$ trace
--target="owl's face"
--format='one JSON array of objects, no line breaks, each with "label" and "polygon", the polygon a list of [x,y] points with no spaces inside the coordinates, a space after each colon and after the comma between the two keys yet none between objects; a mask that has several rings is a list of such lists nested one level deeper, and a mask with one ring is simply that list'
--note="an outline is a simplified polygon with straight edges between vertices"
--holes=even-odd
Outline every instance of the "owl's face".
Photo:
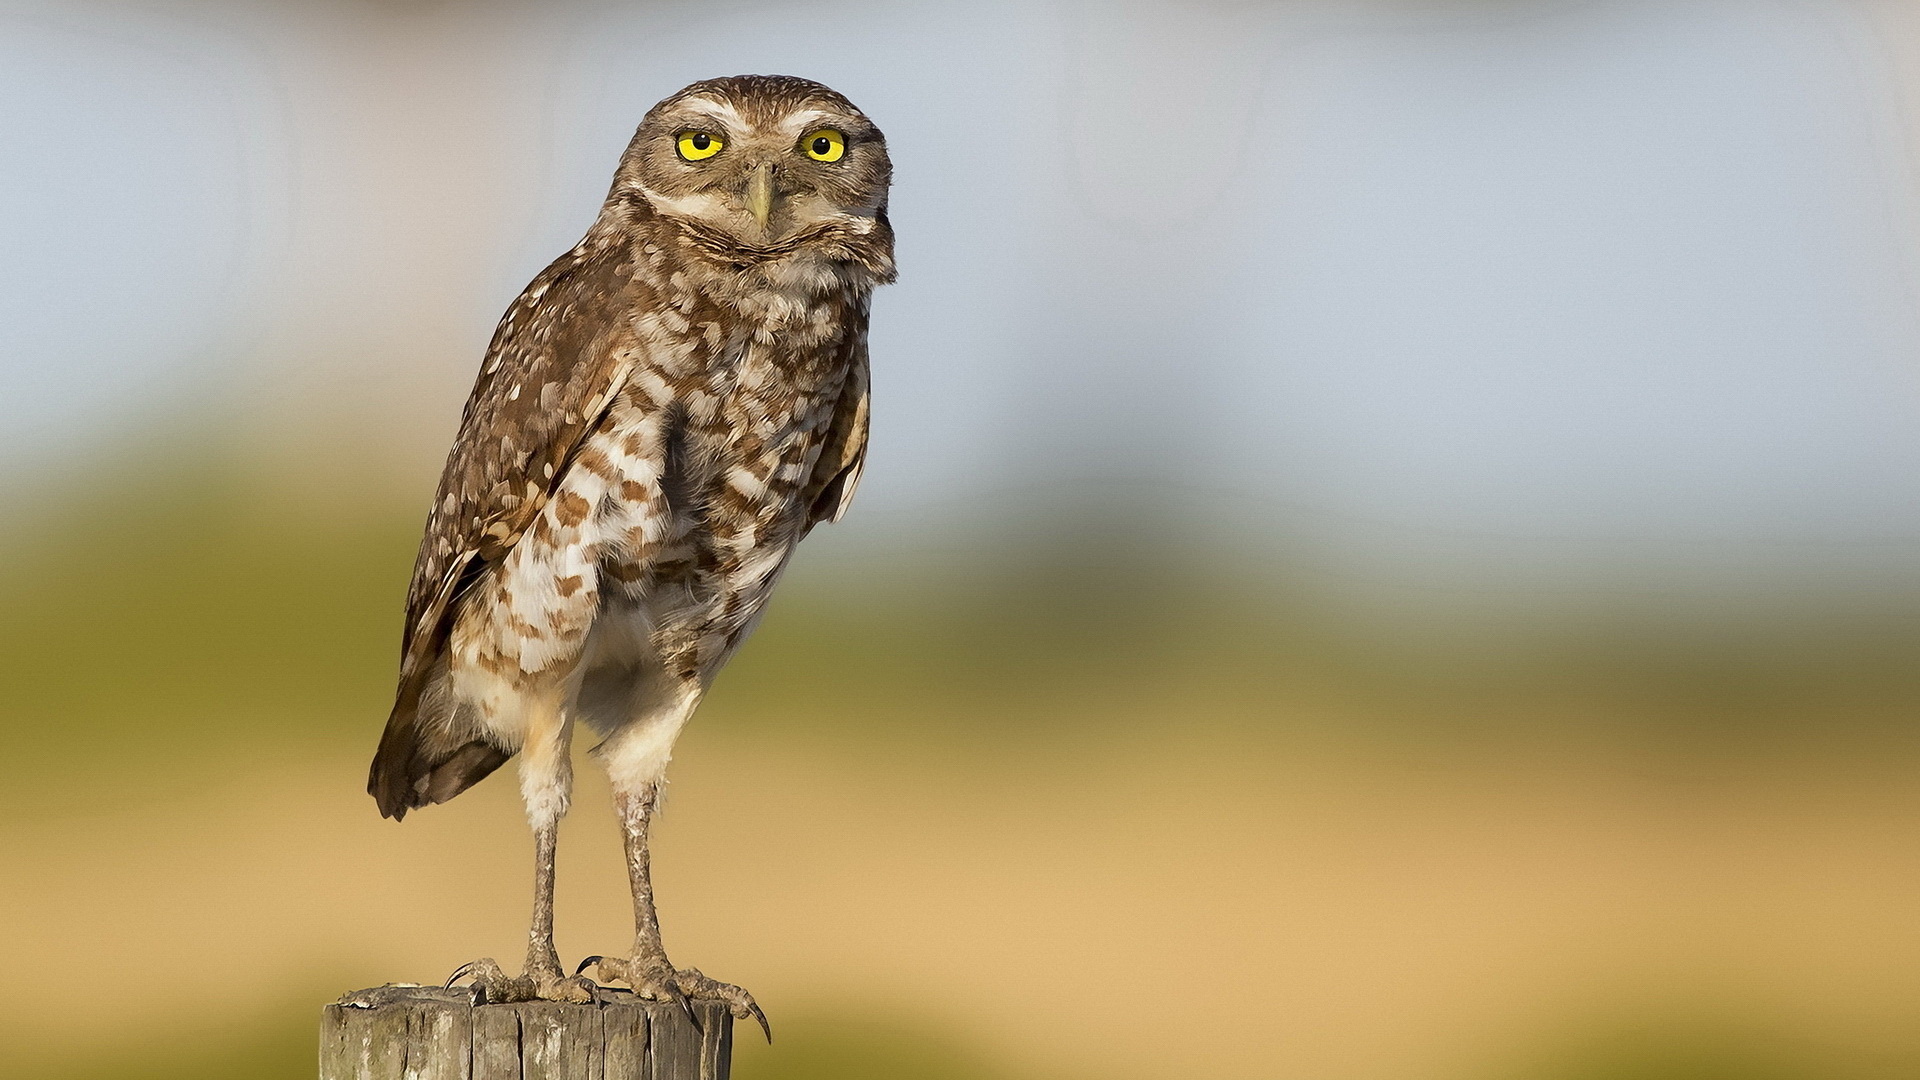
[{"label": "owl's face", "polygon": [[882,134],[850,101],[819,83],[784,76],[742,76],[696,83],[650,110],[627,152],[623,169],[655,212],[726,240],[742,251],[798,250],[812,241],[865,235],[884,227],[891,166]]}]

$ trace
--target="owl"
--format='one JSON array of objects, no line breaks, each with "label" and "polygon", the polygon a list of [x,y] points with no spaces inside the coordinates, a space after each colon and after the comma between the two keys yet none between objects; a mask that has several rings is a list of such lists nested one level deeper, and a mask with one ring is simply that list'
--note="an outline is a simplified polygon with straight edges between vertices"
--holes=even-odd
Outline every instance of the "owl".
[{"label": "owl", "polygon": [[[718,672],[753,628],[796,547],[815,525],[843,515],[862,475],[868,432],[868,323],[871,292],[896,276],[887,203],[892,169],[882,132],[844,96],[816,82],[786,76],[737,76],[694,83],[651,108],[622,156],[608,198],[583,240],[539,274],[507,311],[494,333],[435,496],[408,592],[397,697],[370,770],[369,789],[385,817],[449,800],[518,754],[520,787],[535,842],[535,897],[527,960],[516,977],[488,958],[462,965],[448,984],[469,978],[482,999],[590,1001],[596,986],[585,970],[652,1000],[718,999],[737,1017],[767,1020],[748,992],[668,961],[649,874],[649,831],[674,742]],[[589,957],[568,976],[552,940],[555,837],[571,794],[570,739],[582,723],[601,738],[591,754],[608,772],[623,833],[635,914],[635,941],[627,956]]]}]

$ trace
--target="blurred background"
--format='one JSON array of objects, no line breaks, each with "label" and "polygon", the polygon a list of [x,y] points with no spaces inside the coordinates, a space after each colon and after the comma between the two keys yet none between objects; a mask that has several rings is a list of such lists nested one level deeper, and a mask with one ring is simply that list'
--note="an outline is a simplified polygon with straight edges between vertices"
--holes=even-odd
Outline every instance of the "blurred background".
[{"label": "blurred background", "polygon": [[[585,230],[639,115],[689,80],[744,71],[807,74],[848,93],[890,136],[902,280],[876,298],[871,466],[852,515],[810,541],[766,621],[681,742],[655,867],[672,955],[756,992],[780,1042],[739,1041],[740,1079],[1875,1080],[1920,1072],[1920,126],[1920,7],[1901,0],[1316,0],[1203,3],[2,0],[0,7],[0,720],[7,747],[0,797],[0,1056],[6,1075],[64,1080],[310,1076],[319,1007],[343,991],[523,951],[530,844],[511,780],[394,826],[361,791],[393,682],[402,593],[433,482],[494,321],[522,285]],[[625,882],[602,778],[588,767],[561,848],[559,943],[567,961],[627,943]]]}]

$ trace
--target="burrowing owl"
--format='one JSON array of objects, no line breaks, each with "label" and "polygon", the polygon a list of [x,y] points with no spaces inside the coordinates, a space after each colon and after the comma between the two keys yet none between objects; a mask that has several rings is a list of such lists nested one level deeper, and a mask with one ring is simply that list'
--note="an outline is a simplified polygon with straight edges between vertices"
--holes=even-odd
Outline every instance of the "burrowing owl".
[{"label": "burrowing owl", "polygon": [[489,959],[463,967],[490,1000],[588,1000],[593,984],[562,969],[551,936],[556,829],[570,802],[569,744],[576,719],[605,736],[593,753],[609,772],[625,838],[637,926],[631,955],[581,963],[651,999],[720,998],[736,1016],[766,1020],[747,992],[670,963],[663,948],[649,880],[648,827],[675,739],[719,669],[749,633],[796,546],[813,526],[843,514],[862,472],[868,428],[867,326],[871,290],[895,277],[887,202],[891,168],[882,133],[840,93],[792,76],[740,76],[695,83],[650,109],[621,159],[609,196],[585,239],[541,273],[506,312],[492,340],[438,488],[409,589],[398,696],[373,763],[368,787],[385,816],[450,799],[520,753],[521,789],[536,842],[534,915],[524,974],[509,978]]}]

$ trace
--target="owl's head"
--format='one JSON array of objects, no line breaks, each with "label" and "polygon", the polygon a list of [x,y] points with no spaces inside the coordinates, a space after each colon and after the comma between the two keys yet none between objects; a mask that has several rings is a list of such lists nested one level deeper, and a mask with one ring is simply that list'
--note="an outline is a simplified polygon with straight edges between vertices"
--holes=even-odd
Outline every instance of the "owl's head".
[{"label": "owl's head", "polygon": [[885,218],[891,166],[882,132],[846,98],[822,84],[794,77],[749,75],[707,80],[686,87],[649,110],[623,158],[616,189],[634,192],[657,214],[676,223],[716,255],[762,262],[801,252],[866,261],[873,256],[883,257],[891,274],[891,233]]}]

